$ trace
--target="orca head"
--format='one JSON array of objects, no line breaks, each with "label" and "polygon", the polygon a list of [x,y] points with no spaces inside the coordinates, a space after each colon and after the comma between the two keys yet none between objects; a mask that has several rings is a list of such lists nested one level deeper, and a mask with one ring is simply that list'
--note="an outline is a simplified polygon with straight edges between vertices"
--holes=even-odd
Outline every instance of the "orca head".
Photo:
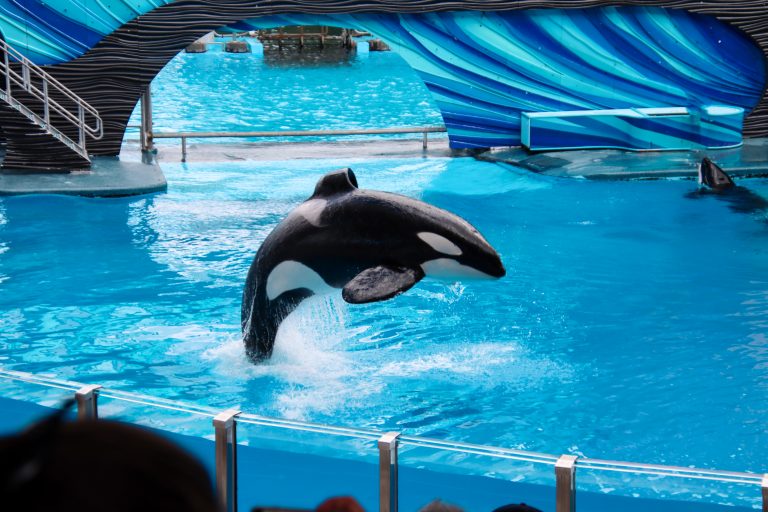
[{"label": "orca head", "polygon": [[430,257],[421,263],[421,268],[427,276],[443,278],[501,278],[507,274],[499,255],[494,249],[476,229],[468,223],[457,217],[454,221],[440,227],[444,228],[433,231],[426,230],[418,232],[417,237],[431,249]]},{"label": "orca head", "polygon": [[730,176],[717,165],[705,156],[702,160],[698,168],[699,184],[706,186],[714,190],[721,190],[734,187],[734,183]]}]

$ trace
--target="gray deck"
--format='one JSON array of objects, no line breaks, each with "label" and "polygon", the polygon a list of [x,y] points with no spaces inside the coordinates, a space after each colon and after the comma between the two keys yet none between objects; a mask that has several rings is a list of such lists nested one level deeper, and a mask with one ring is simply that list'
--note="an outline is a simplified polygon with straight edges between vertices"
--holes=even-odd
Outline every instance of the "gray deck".
[{"label": "gray deck", "polygon": [[496,149],[484,152],[476,157],[481,160],[506,163],[545,175],[557,177],[575,177],[599,180],[653,179],[676,177],[696,177],[698,164],[704,156],[708,156],[731,175],[737,177],[768,176],[768,138],[746,139],[744,145],[738,148],[706,151],[658,151],[636,152],[617,150],[586,150],[556,151],[533,153],[521,148]]},{"label": "gray deck", "polygon": [[[167,182],[159,165],[155,162],[126,161],[115,157],[93,157],[91,171],[47,174],[6,171],[0,174],[0,195],[53,194],[78,195],[92,197],[115,197],[137,195],[167,190]],[[0,162],[4,155],[0,152]]]}]

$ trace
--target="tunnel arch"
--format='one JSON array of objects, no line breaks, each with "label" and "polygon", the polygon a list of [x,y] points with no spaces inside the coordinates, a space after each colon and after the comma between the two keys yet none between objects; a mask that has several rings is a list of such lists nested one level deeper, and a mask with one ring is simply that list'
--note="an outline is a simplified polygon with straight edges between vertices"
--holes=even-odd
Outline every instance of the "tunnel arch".
[{"label": "tunnel arch", "polygon": [[[762,51],[764,63],[768,45],[768,34],[764,2],[755,0],[740,2],[643,0],[616,2],[601,0],[547,1],[525,0],[473,0],[462,2],[459,8],[455,2],[428,0],[416,4],[403,0],[383,0],[352,4],[327,1],[306,2],[295,0],[276,2],[245,0],[180,0],[157,8],[132,20],[104,38],[81,57],[65,63],[48,66],[48,71],[99,110],[104,115],[105,139],[90,144],[89,149],[94,155],[115,155],[119,153],[124,130],[134,106],[148,83],[180,51],[200,37],[217,28],[250,19],[278,15],[315,15],[364,14],[383,19],[390,15],[480,11],[492,13],[554,8],[567,10],[616,5],[653,6],[677,9],[710,15],[736,27],[753,39]],[[745,135],[768,135],[768,106],[763,90],[761,99],[745,122]]]}]

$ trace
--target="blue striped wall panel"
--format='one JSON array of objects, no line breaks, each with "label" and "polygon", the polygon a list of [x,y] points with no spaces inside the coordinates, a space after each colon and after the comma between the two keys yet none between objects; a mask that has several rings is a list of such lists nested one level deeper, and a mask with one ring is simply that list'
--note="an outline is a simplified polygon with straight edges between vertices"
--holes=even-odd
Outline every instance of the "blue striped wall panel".
[{"label": "blue striped wall panel", "polygon": [[[466,148],[520,145],[521,113],[536,112],[684,106],[697,110],[706,105],[719,104],[737,106],[749,112],[760,100],[765,84],[765,66],[760,49],[741,32],[709,16],[659,8],[623,6],[575,10],[534,10],[497,13],[453,12],[422,15],[343,15],[319,17],[298,15],[258,18],[245,22],[255,29],[287,25],[331,24],[367,30],[387,41],[419,73],[443,114],[452,147]],[[669,126],[658,126],[660,141]],[[599,135],[608,140],[616,136],[605,132]],[[646,130],[653,130],[653,124],[646,123]]]},{"label": "blue striped wall panel", "polygon": [[740,107],[720,106],[705,106],[698,110],[680,107],[672,108],[651,108],[522,113],[522,145],[533,150],[550,150],[600,148],[611,148],[631,150],[691,150],[732,148],[741,145],[744,110]]}]

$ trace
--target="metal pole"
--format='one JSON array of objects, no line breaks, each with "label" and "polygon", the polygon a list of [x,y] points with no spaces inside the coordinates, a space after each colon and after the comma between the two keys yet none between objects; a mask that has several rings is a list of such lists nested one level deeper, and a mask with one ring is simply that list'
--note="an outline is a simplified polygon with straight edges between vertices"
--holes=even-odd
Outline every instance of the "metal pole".
[{"label": "metal pole", "polygon": [[232,409],[221,413],[214,417],[213,422],[215,434],[216,487],[220,512],[237,512],[237,489],[236,424],[235,417],[240,414],[240,410]]},{"label": "metal pole", "polygon": [[86,149],[85,128],[85,115],[83,105],[79,103],[78,108],[79,130],[79,144],[84,150]]},{"label": "metal pole", "polygon": [[380,501],[379,512],[397,512],[398,508],[398,444],[399,432],[388,432],[381,437],[378,441],[379,455],[379,487]]},{"label": "metal pole", "polygon": [[97,399],[98,395],[97,391],[103,386],[97,385],[87,385],[75,392],[75,397],[77,408],[77,415],[79,420],[94,419],[98,419],[98,414]]},{"label": "metal pole", "polygon": [[6,92],[9,102],[11,98],[11,83],[10,74],[9,51],[7,46],[3,45],[4,55],[5,76],[6,82]]},{"label": "metal pole", "polygon": [[48,82],[46,78],[43,78],[43,82],[44,108],[44,118],[46,125],[50,125],[50,108],[49,101]]},{"label": "metal pole", "polygon": [[575,466],[577,457],[572,455],[562,455],[555,464],[556,486],[556,512],[575,512]]},{"label": "metal pole", "polygon": [[30,72],[28,62],[24,61],[22,63],[22,76],[25,90],[29,91],[31,87],[31,83]]},{"label": "metal pole", "polygon": [[186,137],[182,137],[182,162],[186,162],[187,158],[187,141]]},{"label": "metal pole", "polygon": [[428,135],[426,131],[423,134],[423,151],[427,151],[428,145]]},{"label": "metal pole", "polygon": [[762,488],[762,512],[768,512],[768,474],[765,474],[763,477],[761,486]]},{"label": "metal pole", "polygon": [[145,92],[141,95],[141,121],[142,143],[142,151],[151,151],[154,149],[153,138],[153,124],[152,113],[151,90],[151,83],[147,85]]}]

